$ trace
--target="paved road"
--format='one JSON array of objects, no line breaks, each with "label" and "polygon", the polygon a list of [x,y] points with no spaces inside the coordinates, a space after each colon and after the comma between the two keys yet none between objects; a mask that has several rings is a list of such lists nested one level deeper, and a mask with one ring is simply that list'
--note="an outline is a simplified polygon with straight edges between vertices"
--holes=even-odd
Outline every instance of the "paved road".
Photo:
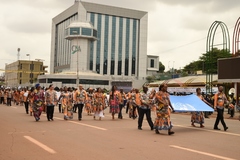
[{"label": "paved road", "polygon": [[[162,131],[160,135],[156,135],[149,127],[146,121],[144,121],[143,130],[137,130],[137,120],[128,119],[124,112],[125,119],[121,120],[111,120],[110,113],[105,113],[105,117],[102,121],[96,120],[84,113],[82,122],[77,120],[77,113],[72,121],[64,121],[61,113],[55,113],[54,117],[54,121],[47,121],[45,114],[42,115],[40,122],[35,122],[33,117],[25,114],[23,106],[16,106],[8,107],[4,105],[0,105],[0,138],[1,142],[0,149],[0,160],[56,160],[90,160],[94,159],[103,160],[107,159],[118,160],[145,160],[149,159],[154,160],[164,159],[173,160],[183,160],[218,159],[235,160],[240,159],[240,154],[239,150],[240,142],[240,121],[227,119],[226,122],[229,128],[228,132],[220,131],[216,131],[212,129],[215,118],[205,119],[205,128],[194,128],[190,126],[190,115],[176,114],[172,114],[172,120],[174,127],[175,135],[168,136],[166,131]],[[218,128],[223,128],[220,124]]]}]

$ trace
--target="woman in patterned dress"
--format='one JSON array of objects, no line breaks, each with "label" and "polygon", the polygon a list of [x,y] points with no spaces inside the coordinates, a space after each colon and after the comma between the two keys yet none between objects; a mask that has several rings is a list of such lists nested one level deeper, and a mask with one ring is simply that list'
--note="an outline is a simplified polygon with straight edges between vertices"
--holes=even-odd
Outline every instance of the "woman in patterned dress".
[{"label": "woman in patterned dress", "polygon": [[[201,129],[202,128],[204,127],[203,122],[204,124],[204,116],[203,112],[192,112],[191,121],[192,123],[191,124],[193,127],[197,127],[193,124],[196,123],[200,124]],[[204,98],[201,93],[201,89],[199,88],[197,88],[196,91],[197,92],[197,96],[204,102],[210,106],[211,106],[211,104],[207,102]]]},{"label": "woman in patterned dress", "polygon": [[93,98],[94,104],[93,109],[94,107],[93,111],[94,109],[94,118],[95,120],[96,116],[99,116],[99,119],[100,121],[103,116],[104,118],[103,112],[104,106],[105,108],[104,104],[105,106],[104,96],[101,90],[101,88],[98,88],[96,92],[94,94]]},{"label": "woman in patterned dress", "polygon": [[169,94],[167,92],[167,85],[165,84],[161,85],[160,84],[159,91],[156,93],[155,97],[157,101],[158,105],[157,103],[156,114],[156,118],[154,126],[155,126],[155,130],[156,134],[158,134],[160,133],[159,130],[168,130],[168,135],[170,135],[175,134],[173,133],[175,132],[171,131],[172,127],[172,124],[170,120],[170,115],[171,111],[169,107],[171,107],[172,111],[174,111],[174,110],[172,106],[170,101]]},{"label": "woman in patterned dress", "polygon": [[64,114],[64,120],[74,119],[73,118],[73,108],[72,104],[73,100],[73,94],[69,91],[67,87],[65,85],[64,90],[59,98],[59,101],[61,98],[62,102],[62,106]]},{"label": "woman in patterned dress", "polygon": [[132,89],[130,93],[129,91],[128,98],[129,103],[128,101],[129,109],[129,118],[131,118],[136,119],[137,117],[137,106],[136,102],[137,96],[136,89]]},{"label": "woman in patterned dress", "polygon": [[87,96],[87,100],[85,104],[85,108],[88,115],[92,115],[91,114],[93,111],[93,99],[94,93],[93,95],[93,90],[94,89],[90,88],[88,90]]},{"label": "woman in patterned dress", "polygon": [[126,96],[126,95],[123,91],[123,89],[120,89],[121,101],[120,105],[119,103],[119,108],[118,119],[122,119],[123,118],[122,113],[122,109],[125,105],[125,100],[127,99]]},{"label": "woman in patterned dress", "polygon": [[36,121],[39,121],[40,120],[40,116],[42,112],[43,108],[44,101],[45,97],[44,99],[44,93],[40,86],[40,84],[36,84],[35,87],[36,88],[33,93],[33,105],[32,105],[34,116]]},{"label": "woman in patterned dress", "polygon": [[109,98],[110,108],[110,112],[112,115],[112,119],[115,119],[114,115],[119,112],[119,105],[121,102],[121,94],[120,94],[118,90],[117,92],[117,88],[116,86],[112,86],[112,87]]}]

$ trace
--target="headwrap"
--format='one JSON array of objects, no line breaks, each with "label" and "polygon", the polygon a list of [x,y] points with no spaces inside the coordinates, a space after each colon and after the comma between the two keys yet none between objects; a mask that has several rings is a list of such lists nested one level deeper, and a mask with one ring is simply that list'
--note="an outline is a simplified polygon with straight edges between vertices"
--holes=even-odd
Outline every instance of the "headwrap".
[{"label": "headwrap", "polygon": [[37,88],[41,85],[39,83],[35,85],[35,88]]}]

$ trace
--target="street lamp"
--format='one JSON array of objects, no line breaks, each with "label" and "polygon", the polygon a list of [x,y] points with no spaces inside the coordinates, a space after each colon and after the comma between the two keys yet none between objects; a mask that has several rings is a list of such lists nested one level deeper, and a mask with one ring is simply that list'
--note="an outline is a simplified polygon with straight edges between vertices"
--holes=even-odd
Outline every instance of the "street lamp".
[{"label": "street lamp", "polygon": [[17,49],[18,52],[17,56],[19,61],[20,53],[20,48]]},{"label": "street lamp", "polygon": [[27,54],[25,55],[29,57],[29,62],[30,60],[30,54]]},{"label": "street lamp", "polygon": [[172,74],[172,78],[174,78],[174,65],[175,61],[173,61]]}]

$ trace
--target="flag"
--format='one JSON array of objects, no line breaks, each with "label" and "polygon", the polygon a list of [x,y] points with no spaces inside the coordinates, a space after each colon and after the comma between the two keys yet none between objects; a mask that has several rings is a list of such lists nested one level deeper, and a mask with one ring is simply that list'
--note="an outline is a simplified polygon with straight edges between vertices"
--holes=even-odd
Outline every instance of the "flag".
[{"label": "flag", "polygon": [[204,111],[213,112],[214,110],[213,108],[209,106],[199,98],[195,95],[179,96],[172,96],[171,94],[170,98],[171,104],[175,111],[180,112],[189,112],[200,111]]}]

